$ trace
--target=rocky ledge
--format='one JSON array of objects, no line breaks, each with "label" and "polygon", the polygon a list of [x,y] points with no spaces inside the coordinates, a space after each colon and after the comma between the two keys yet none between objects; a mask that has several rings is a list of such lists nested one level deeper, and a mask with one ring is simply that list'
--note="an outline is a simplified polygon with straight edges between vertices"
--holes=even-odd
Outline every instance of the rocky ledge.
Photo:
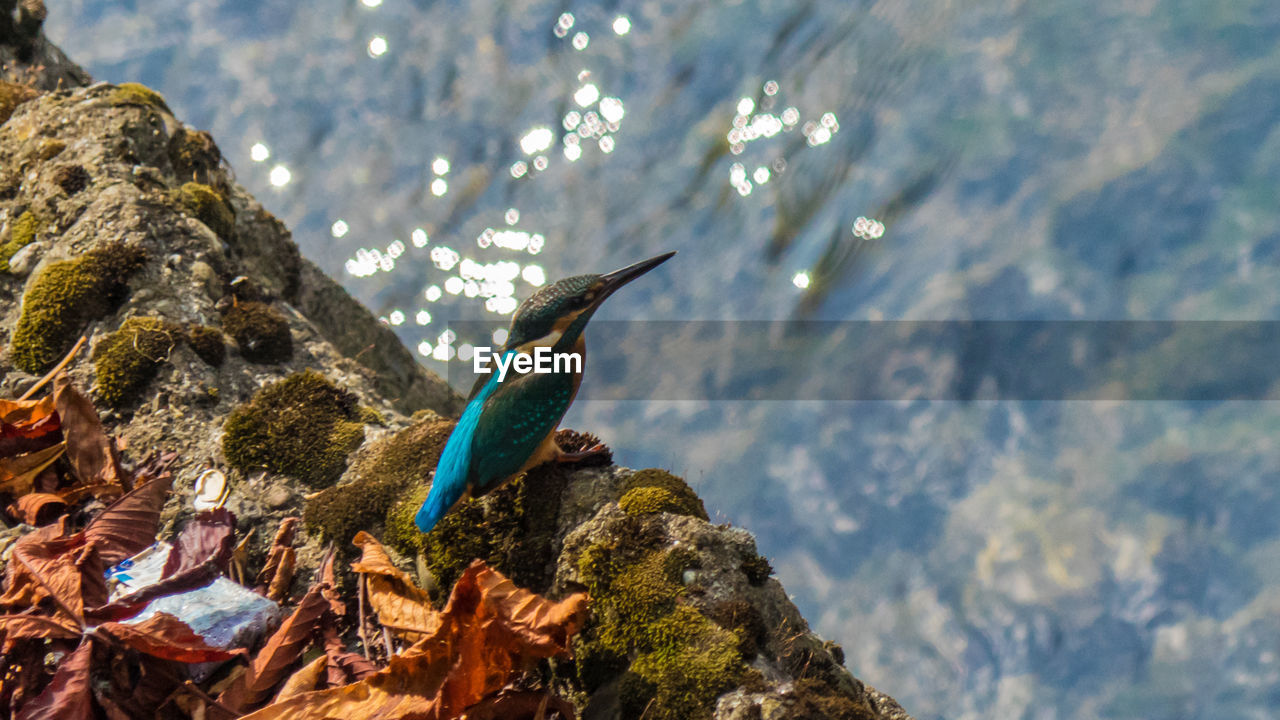
[{"label": "rocky ledge", "polygon": [[[331,543],[350,561],[359,530],[383,539],[394,561],[439,603],[475,558],[524,587],[554,599],[585,589],[590,598],[590,618],[572,643],[573,659],[544,666],[540,677],[586,718],[908,718],[896,703],[848,674],[840,647],[813,636],[745,530],[710,523],[702,503],[683,480],[659,469],[632,471],[618,466],[544,467],[454,512],[430,536],[417,533],[410,521],[462,398],[421,367],[388,329],[300,255],[286,228],[234,181],[211,135],[181,123],[160,94],[138,84],[95,84],[42,36],[43,6],[39,0],[0,0],[0,316],[5,339],[0,392],[18,398],[87,336],[87,347],[66,366],[73,383],[90,391],[128,466],[157,448],[178,453],[159,537],[169,538],[192,516],[197,477],[214,468],[230,480],[224,503],[252,533],[243,548],[255,563],[268,554],[273,527],[298,515],[295,586],[274,591],[296,599],[317,572],[325,546]],[[15,540],[32,530],[10,515],[0,536],[7,561]],[[585,444],[593,439],[566,432],[564,444]],[[72,518],[92,515],[97,501],[89,500]]]}]

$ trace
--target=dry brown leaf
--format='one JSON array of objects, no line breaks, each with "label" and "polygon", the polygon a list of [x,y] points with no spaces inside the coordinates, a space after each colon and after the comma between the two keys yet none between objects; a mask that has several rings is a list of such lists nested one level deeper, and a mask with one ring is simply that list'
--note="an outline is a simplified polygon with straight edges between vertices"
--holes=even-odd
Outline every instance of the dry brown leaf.
[{"label": "dry brown leaf", "polygon": [[43,692],[22,706],[15,716],[15,720],[94,720],[96,715],[91,685],[90,668],[93,649],[91,641],[86,637],[75,651],[63,658],[53,678]]},{"label": "dry brown leaf", "polygon": [[3,637],[6,646],[14,642],[22,640],[74,639],[81,635],[81,630],[77,624],[61,616],[49,617],[33,615],[9,614],[11,615],[0,615],[0,637]]},{"label": "dry brown leaf", "polygon": [[324,612],[327,608],[327,603],[321,595],[319,585],[314,585],[303,598],[298,606],[270,638],[254,658],[249,668],[236,683],[229,686],[218,698],[221,703],[237,711],[253,707],[268,697],[277,684],[287,677],[291,668],[309,644]]},{"label": "dry brown leaf", "polygon": [[[66,522],[59,522],[42,527],[18,540],[13,546],[7,573],[8,586],[4,595],[0,597],[0,608],[21,612],[39,604],[46,599],[51,599],[68,620],[82,625],[87,582],[90,595],[96,600],[99,588],[81,567],[88,561],[96,559],[97,551],[86,544],[83,532],[64,537]],[[95,561],[96,569],[100,572],[100,566]]]},{"label": "dry brown leaf", "polygon": [[158,477],[137,487],[119,498],[97,515],[85,528],[83,532],[87,541],[97,544],[101,558],[108,567],[134,555],[154,543],[161,511],[172,482],[172,475],[165,473]]},{"label": "dry brown leaf", "polygon": [[36,401],[0,399],[0,436],[37,437],[59,429],[59,416],[55,414],[55,405],[52,396],[47,396]]},{"label": "dry brown leaf", "polygon": [[322,627],[322,633],[325,652],[328,659],[326,684],[332,687],[344,685],[353,680],[362,680],[377,672],[378,668],[362,655],[347,650],[329,616]]},{"label": "dry brown leaf", "polygon": [[288,596],[289,590],[293,582],[296,564],[296,551],[291,547],[286,547],[280,555],[275,574],[267,588],[266,595],[267,599],[277,602],[283,602]]},{"label": "dry brown leaf", "polygon": [[29,525],[36,526],[47,524],[57,518],[66,508],[66,502],[58,495],[47,493],[29,493],[20,497],[8,507],[8,511],[10,515]]},{"label": "dry brown leaf", "polygon": [[276,696],[275,702],[303,693],[315,690],[325,672],[328,659],[326,655],[320,655],[297,671],[287,679]]},{"label": "dry brown leaf", "polygon": [[431,608],[429,594],[416,586],[408,575],[394,566],[380,543],[365,531],[359,531],[351,542],[362,549],[362,558],[351,566],[354,571],[365,575],[371,604],[380,622],[398,636],[412,643],[436,631],[440,623],[439,612]]},{"label": "dry brown leaf", "polygon": [[81,484],[89,485],[112,483],[127,487],[128,478],[120,466],[115,446],[103,431],[98,414],[91,401],[71,384],[69,377],[64,371],[54,377],[52,401],[60,418],[63,433],[67,443],[67,454],[75,473]]},{"label": "dry brown leaf", "polygon": [[284,556],[291,549],[296,529],[300,521],[298,517],[286,517],[281,521],[268,553],[268,557],[255,581],[255,590],[261,594],[266,594],[277,573]]},{"label": "dry brown leaf", "polygon": [[57,460],[67,449],[64,441],[43,449],[12,457],[0,458],[0,492],[7,492],[17,496],[31,492],[36,478],[43,470]]},{"label": "dry brown leaf", "polygon": [[[503,577],[477,561],[467,569],[457,583],[434,631],[402,654],[392,657],[387,667],[361,681],[346,686],[294,696],[248,715],[242,720],[320,720],[328,718],[359,718],[437,720],[457,717],[503,688],[512,674],[532,659],[567,654],[568,648],[560,641],[575,631],[585,610],[586,596],[579,593],[557,604],[536,596],[529,599],[509,590]],[[530,643],[527,636],[537,628],[546,634]],[[550,627],[552,619],[561,619],[565,626]],[[517,610],[519,618],[504,615]]]}]

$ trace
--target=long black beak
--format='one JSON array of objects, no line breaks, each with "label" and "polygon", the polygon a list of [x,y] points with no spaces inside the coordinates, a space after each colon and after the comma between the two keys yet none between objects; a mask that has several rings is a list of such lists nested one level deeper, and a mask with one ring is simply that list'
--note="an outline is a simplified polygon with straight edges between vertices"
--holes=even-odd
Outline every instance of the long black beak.
[{"label": "long black beak", "polygon": [[606,298],[619,288],[655,268],[676,254],[674,250],[606,274],[601,277],[602,286],[595,299],[593,305],[597,306]]}]

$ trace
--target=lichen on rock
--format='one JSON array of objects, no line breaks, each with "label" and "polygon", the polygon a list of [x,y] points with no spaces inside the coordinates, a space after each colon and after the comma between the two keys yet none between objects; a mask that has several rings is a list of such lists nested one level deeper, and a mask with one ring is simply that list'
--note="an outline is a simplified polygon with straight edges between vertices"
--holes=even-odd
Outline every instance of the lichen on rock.
[{"label": "lichen on rock", "polygon": [[0,124],[6,122],[19,105],[32,99],[39,95],[39,91],[24,84],[0,80]]},{"label": "lichen on rock", "polygon": [[247,473],[265,470],[297,479],[312,486],[323,486],[334,482],[342,474],[349,456],[363,442],[364,430],[358,418],[356,396],[337,387],[315,370],[305,370],[264,388],[247,403],[236,408],[224,423],[223,452],[229,465]]},{"label": "lichen on rock", "polygon": [[266,364],[280,363],[289,360],[293,352],[292,338],[286,318],[267,304],[259,302],[237,302],[222,317],[223,328],[236,342],[243,357],[252,362]]},{"label": "lichen on rock", "polygon": [[19,369],[35,374],[44,373],[69,350],[87,322],[107,314],[122,300],[129,276],[142,265],[144,258],[142,250],[136,246],[116,243],[86,253],[77,259],[59,262],[46,267],[32,283],[23,297],[22,311],[10,344],[10,358]]},{"label": "lichen on rock", "polygon": [[180,339],[181,333],[177,327],[157,317],[131,317],[124,321],[118,330],[105,338],[94,348],[93,357],[98,397],[110,407],[120,407],[133,401],[137,395],[156,375],[161,364],[166,361]]}]

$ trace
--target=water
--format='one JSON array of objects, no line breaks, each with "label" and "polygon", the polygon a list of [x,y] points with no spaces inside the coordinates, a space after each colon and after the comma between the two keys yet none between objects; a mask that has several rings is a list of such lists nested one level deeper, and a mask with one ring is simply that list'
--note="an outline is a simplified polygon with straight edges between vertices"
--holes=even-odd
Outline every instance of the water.
[{"label": "water", "polygon": [[[936,0],[547,3],[361,1],[168,3],[67,0],[52,6],[48,34],[99,79],[141,81],[162,91],[183,120],[212,132],[244,184],[292,227],[301,249],[391,324],[431,368],[504,323],[510,308],[546,278],[613,268],[673,248],[681,254],[604,305],[603,320],[1276,320],[1280,306],[1280,41],[1280,6],[1268,2]],[[906,390],[895,401],[579,401],[565,422],[604,435],[622,464],[664,466],[686,475],[720,518],[750,528],[805,614],[821,633],[844,644],[850,668],[924,718],[1268,718],[1280,708],[1280,477],[1280,409],[1270,402],[1173,397],[1159,402],[911,399],[910,383],[930,384],[935,362],[907,362]],[[831,366],[844,345],[815,343],[780,365],[803,377]],[[1143,371],[1174,378],[1186,370],[1177,351],[1141,359]],[[461,320],[476,334],[440,343],[449,322]],[[706,364],[708,383],[719,377],[714,356],[665,359]]]}]

